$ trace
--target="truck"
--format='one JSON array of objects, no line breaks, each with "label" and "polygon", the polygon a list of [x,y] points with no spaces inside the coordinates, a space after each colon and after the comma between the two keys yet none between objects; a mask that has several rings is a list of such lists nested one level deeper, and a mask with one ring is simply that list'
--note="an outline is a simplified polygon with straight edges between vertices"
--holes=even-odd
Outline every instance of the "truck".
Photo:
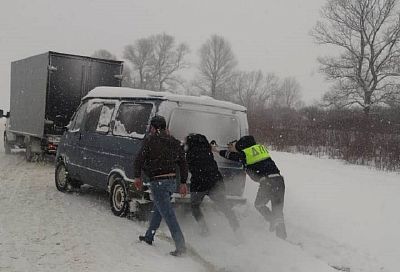
[{"label": "truck", "polygon": [[82,99],[89,91],[98,86],[105,86],[120,87],[122,79],[123,61],[109,60],[50,51],[45,53],[33,56],[20,60],[11,63],[10,100],[10,111],[5,114],[3,110],[1,115],[6,118],[6,125],[4,133],[4,151],[9,154],[13,148],[25,148],[25,157],[27,161],[32,161],[36,157],[40,157],[45,154],[55,154],[61,137],[73,114],[79,105]]}]

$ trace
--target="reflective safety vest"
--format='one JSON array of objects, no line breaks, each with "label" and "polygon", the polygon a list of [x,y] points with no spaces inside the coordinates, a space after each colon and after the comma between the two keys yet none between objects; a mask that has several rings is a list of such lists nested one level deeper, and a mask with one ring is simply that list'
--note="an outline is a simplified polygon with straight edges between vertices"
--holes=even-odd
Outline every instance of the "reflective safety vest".
[{"label": "reflective safety vest", "polygon": [[263,145],[257,144],[242,150],[245,154],[246,158],[246,165],[251,165],[261,161],[267,159],[271,157],[268,151]]}]

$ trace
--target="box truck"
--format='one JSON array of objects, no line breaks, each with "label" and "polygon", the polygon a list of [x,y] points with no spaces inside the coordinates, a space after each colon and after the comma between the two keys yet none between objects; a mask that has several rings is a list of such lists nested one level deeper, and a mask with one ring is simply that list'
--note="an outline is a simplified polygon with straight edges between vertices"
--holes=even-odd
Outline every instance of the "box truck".
[{"label": "box truck", "polygon": [[4,136],[4,151],[9,154],[13,148],[26,148],[26,158],[29,162],[37,155],[41,156],[46,153],[56,153],[57,146],[66,126],[79,105],[81,100],[89,91],[98,86],[108,86],[121,87],[123,62],[54,52],[49,52],[19,60],[11,63],[10,102],[10,111],[5,114],[3,110],[2,116],[7,118]]}]

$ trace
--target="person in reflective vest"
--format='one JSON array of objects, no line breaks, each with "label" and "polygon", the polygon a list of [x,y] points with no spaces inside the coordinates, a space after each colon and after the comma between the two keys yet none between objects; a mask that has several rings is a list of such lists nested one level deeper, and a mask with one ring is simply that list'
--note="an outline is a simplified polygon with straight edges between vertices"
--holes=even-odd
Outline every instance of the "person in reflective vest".
[{"label": "person in reflective vest", "polygon": [[[266,147],[260,144],[257,144],[253,136],[244,136],[237,141],[231,142],[228,146],[228,150],[220,150],[219,154],[223,157],[230,160],[241,162],[251,179],[259,183],[259,187],[254,205],[255,207],[270,225],[270,231],[275,233],[279,238],[286,239],[287,235],[284,221],[283,208],[284,204],[285,186],[284,179],[275,163],[272,159]],[[271,210],[267,205],[271,200]],[[215,147],[213,151],[217,151]]]}]

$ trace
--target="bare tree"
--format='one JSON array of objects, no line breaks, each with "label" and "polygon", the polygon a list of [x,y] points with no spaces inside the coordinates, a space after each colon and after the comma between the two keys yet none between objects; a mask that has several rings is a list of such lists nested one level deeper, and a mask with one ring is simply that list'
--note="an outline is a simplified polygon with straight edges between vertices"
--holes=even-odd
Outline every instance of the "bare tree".
[{"label": "bare tree", "polygon": [[133,88],[135,87],[133,78],[132,77],[132,71],[130,67],[125,63],[124,62],[123,69],[123,78],[121,84],[122,87],[129,87]]},{"label": "bare tree", "polygon": [[273,74],[267,74],[266,76],[260,71],[245,72],[241,71],[236,73],[232,78],[231,83],[229,87],[234,95],[234,102],[238,102],[240,104],[245,106],[251,112],[265,108],[273,93],[278,87],[278,77]]},{"label": "bare tree", "polygon": [[198,87],[202,89],[205,93],[210,93],[212,97],[218,97],[219,94],[226,85],[228,81],[232,76],[237,63],[236,59],[233,53],[229,42],[221,36],[216,35],[212,35],[201,47],[199,52],[200,58]]},{"label": "bare tree", "polygon": [[92,57],[97,58],[112,60],[117,60],[117,57],[113,54],[107,50],[103,49],[98,49],[100,50],[96,50],[92,55]]},{"label": "bare tree", "polygon": [[188,64],[185,61],[185,57],[189,50],[188,46],[184,43],[176,44],[174,37],[164,33],[152,37],[153,48],[153,52],[152,57],[149,64],[152,76],[152,79],[155,83],[155,89],[159,91],[165,91],[165,84],[172,86],[180,82],[180,78],[176,74],[176,72],[182,69],[187,67]]},{"label": "bare tree", "polygon": [[301,100],[301,87],[297,80],[293,77],[287,77],[285,78],[284,78],[278,90],[274,93],[273,106],[276,107],[282,107],[294,109],[299,108],[303,106],[303,102]]},{"label": "bare tree", "polygon": [[398,82],[399,71],[398,67],[400,52],[398,45],[400,34],[400,18],[396,8],[397,0],[328,0],[327,4],[322,8],[321,14],[322,20],[318,21],[311,33],[317,43],[331,45],[342,50],[339,56],[318,58],[321,65],[321,71],[326,74],[327,79],[335,81],[336,85],[325,97],[325,101],[341,107],[357,104],[363,108],[365,114],[369,114],[370,109],[373,104],[386,103],[392,95],[393,87],[398,87]]},{"label": "bare tree", "polygon": [[134,72],[137,73],[138,78],[138,82],[135,86],[142,89],[147,89],[147,85],[149,84],[149,75],[151,71],[150,63],[153,57],[153,40],[150,38],[143,38],[136,40],[134,44],[125,46],[123,57],[131,63],[134,69]]}]

